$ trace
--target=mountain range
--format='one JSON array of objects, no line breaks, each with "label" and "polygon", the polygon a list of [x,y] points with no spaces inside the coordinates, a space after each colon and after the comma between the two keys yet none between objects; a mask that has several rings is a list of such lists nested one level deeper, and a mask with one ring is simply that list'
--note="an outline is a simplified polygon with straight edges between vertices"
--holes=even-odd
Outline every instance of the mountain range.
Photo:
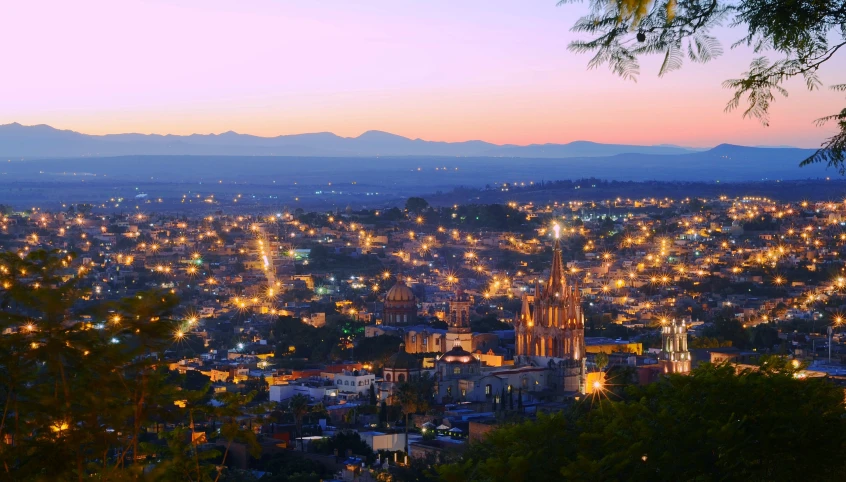
[{"label": "mountain range", "polygon": [[391,185],[398,189],[439,189],[457,185],[475,185],[522,180],[597,178],[613,180],[712,181],[749,181],[818,178],[828,175],[824,166],[797,167],[815,150],[786,147],[751,147],[723,144],[704,150],[665,145],[651,146],[608,144],[580,141],[564,144],[498,145],[481,141],[435,142],[409,138],[378,131],[369,131],[357,137],[348,138],[329,133],[300,134],[268,138],[234,133],[183,136],[131,134],[91,135],[39,125],[0,124],[0,159],[26,162],[6,162],[0,175],[9,180],[72,180],[77,173],[85,173],[99,179],[150,179],[184,182],[207,181],[210,177],[241,182],[261,182],[294,178],[302,183],[322,184],[334,180],[367,181],[375,185]]},{"label": "mountain range", "polygon": [[265,137],[237,133],[177,135],[131,134],[90,135],[68,130],[60,130],[47,125],[26,126],[16,123],[0,125],[0,158],[56,158],[100,157],[134,155],[228,155],[253,156],[351,157],[414,156],[549,158],[597,157],[628,154],[669,155],[694,153],[696,149],[665,145],[651,146],[604,144],[586,141],[577,141],[564,144],[501,145],[481,141],[441,142],[412,139],[380,131],[368,131],[356,137],[343,137],[329,132]]}]

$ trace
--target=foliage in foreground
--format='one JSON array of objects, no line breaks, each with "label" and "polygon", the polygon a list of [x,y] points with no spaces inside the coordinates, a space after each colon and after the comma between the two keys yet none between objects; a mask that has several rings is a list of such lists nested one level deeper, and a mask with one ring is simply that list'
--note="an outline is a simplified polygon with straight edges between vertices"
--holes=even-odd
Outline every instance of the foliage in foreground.
[{"label": "foliage in foreground", "polygon": [[[14,252],[0,253],[0,367],[0,403],[3,413],[0,423],[0,480],[138,480],[147,477],[155,480],[214,481],[220,474],[213,465],[224,463],[233,441],[244,442],[254,455],[258,448],[254,434],[237,422],[253,395],[222,393],[214,395],[213,405],[208,385],[197,391],[184,390],[172,381],[161,355],[182,340],[188,327],[175,317],[178,300],[168,292],[142,292],[117,301],[100,301],[80,281],[86,268],[69,252],[37,250],[24,256]],[[211,422],[220,428],[208,442],[220,443],[219,450],[199,451],[207,436],[193,429],[195,421]]]},{"label": "foliage in foreground", "polygon": [[753,481],[838,480],[846,469],[846,414],[843,389],[824,380],[794,378],[794,369],[779,359],[770,357],[758,372],[750,370],[735,375],[735,368],[729,365],[703,365],[687,376],[673,375],[665,381],[642,387],[630,387],[621,400],[589,399],[568,412],[540,416],[535,420],[495,430],[484,442],[473,445],[461,462],[439,466],[438,471],[444,481],[623,480],[672,480],[676,481],[749,480]]},{"label": "foliage in foreground", "polygon": [[[769,126],[769,109],[779,96],[787,97],[788,93],[784,86],[790,78],[801,78],[810,91],[823,87],[817,70],[846,46],[846,0],[800,1],[768,0],[590,0],[591,12],[574,23],[572,31],[588,34],[590,38],[571,43],[570,48],[577,52],[595,54],[588,64],[592,68],[605,64],[623,78],[635,79],[639,73],[638,57],[657,53],[664,58],[659,75],[680,69],[685,59],[701,63],[709,62],[723,53],[723,46],[712,33],[717,26],[728,25],[737,30],[741,39],[731,46],[752,47],[754,55],[748,70],[739,78],[725,81],[722,86],[734,92],[726,107],[726,111],[738,109],[744,104],[743,116],[755,118]],[[838,112],[818,120],[818,125],[833,121],[837,126],[837,132],[825,142],[820,149],[800,164],[824,163],[846,175],[846,107]],[[846,84],[829,86],[833,91],[846,92]],[[578,0],[559,0],[559,5],[573,3]]]}]

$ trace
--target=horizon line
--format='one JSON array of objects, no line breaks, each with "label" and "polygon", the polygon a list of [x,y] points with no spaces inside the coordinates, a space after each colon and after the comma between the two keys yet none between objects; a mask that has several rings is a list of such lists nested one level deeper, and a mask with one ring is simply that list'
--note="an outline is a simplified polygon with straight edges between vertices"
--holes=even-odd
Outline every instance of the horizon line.
[{"label": "horizon line", "polygon": [[403,138],[412,141],[432,142],[450,144],[456,144],[468,142],[482,142],[499,147],[522,147],[552,145],[566,145],[581,142],[586,142],[601,145],[622,145],[642,147],[669,147],[693,150],[708,150],[724,144],[735,145],[746,147],[773,148],[789,148],[808,149],[794,146],[776,145],[744,145],[724,143],[708,146],[691,146],[669,143],[647,144],[613,143],[600,142],[584,139],[576,139],[564,142],[553,142],[522,144],[501,144],[481,139],[467,139],[459,141],[449,141],[425,139],[418,137],[409,137],[378,129],[368,129],[355,136],[343,136],[330,131],[323,131],[288,133],[284,133],[268,136],[236,131],[231,129],[217,133],[213,132],[204,133],[196,132],[189,134],[180,134],[149,132],[128,132],[101,134],[92,133],[71,129],[57,127],[53,125],[43,123],[37,124],[25,124],[14,121],[4,124],[0,124],[0,128],[9,126],[32,127],[47,127],[62,132],[72,132],[78,134],[95,137],[102,137],[126,135],[157,136],[163,137],[220,136],[226,134],[232,134],[256,137],[263,139],[271,139],[304,135],[329,134],[344,139],[357,139],[368,133],[380,133]]}]

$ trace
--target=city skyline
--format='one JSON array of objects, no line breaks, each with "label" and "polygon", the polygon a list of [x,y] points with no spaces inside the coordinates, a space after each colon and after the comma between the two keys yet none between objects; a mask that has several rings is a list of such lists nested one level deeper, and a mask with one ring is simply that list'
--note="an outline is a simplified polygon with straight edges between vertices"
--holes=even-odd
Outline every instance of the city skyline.
[{"label": "city skyline", "polygon": [[[815,147],[834,132],[834,125],[818,129],[812,121],[833,112],[842,95],[825,89],[808,93],[800,81],[787,83],[790,97],[775,99],[770,128],[722,109],[732,93],[719,87],[724,80],[741,76],[753,55],[749,48],[729,49],[738,35],[725,28],[715,32],[727,53],[706,65],[687,63],[682,70],[658,78],[659,57],[644,59],[638,83],[622,80],[605,68],[587,69],[589,56],[571,53],[566,46],[579,36],[568,30],[587,7],[579,4],[556,8],[554,0],[536,0],[518,5],[500,1],[451,3],[369,2],[364,6],[333,2],[299,4],[259,1],[241,5],[216,2],[129,1],[116,4],[100,1],[69,5],[53,2],[30,2],[5,6],[5,18],[17,18],[0,35],[7,45],[21,45],[7,53],[6,89],[16,94],[4,100],[0,123],[42,124],[92,134],[131,132],[181,135],[227,131],[266,136],[328,131],[350,138],[372,129],[434,141],[481,140],[498,144],[565,143],[578,140],[646,145],[658,143],[707,148],[721,143]],[[846,69],[835,64],[823,66],[819,73],[825,85],[836,83]],[[53,15],[42,16],[45,6]]]}]

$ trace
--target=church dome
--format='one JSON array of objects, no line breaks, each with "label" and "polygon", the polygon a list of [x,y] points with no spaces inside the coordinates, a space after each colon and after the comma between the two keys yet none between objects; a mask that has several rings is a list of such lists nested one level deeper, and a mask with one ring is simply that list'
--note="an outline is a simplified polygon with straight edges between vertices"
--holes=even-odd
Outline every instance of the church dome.
[{"label": "church dome", "polygon": [[385,299],[388,302],[402,302],[415,301],[415,297],[411,289],[402,280],[398,280],[396,284],[388,290]]},{"label": "church dome", "polygon": [[404,344],[400,344],[398,352],[391,356],[383,367],[398,370],[418,369],[418,361],[416,357],[410,354],[405,351]]},{"label": "church dome", "polygon": [[442,355],[438,360],[439,362],[450,363],[456,363],[467,364],[476,361],[475,355],[463,349],[460,344],[457,343],[453,348]]},{"label": "church dome", "polygon": [[417,300],[410,288],[400,278],[394,286],[390,288],[386,294],[383,309],[383,323],[389,325],[394,325],[412,323],[416,320],[417,310]]}]

